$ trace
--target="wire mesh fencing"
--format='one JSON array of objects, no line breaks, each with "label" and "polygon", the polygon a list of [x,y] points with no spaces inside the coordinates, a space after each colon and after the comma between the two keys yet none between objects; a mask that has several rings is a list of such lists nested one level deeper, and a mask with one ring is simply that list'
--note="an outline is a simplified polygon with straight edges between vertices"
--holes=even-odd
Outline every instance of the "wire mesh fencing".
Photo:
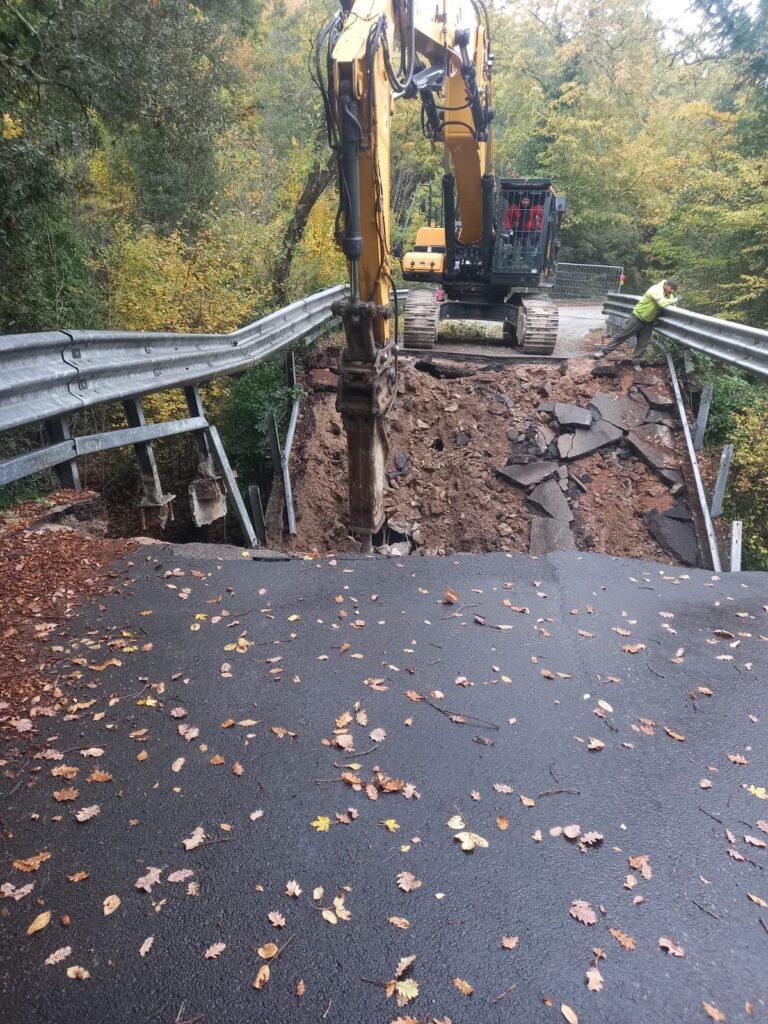
[{"label": "wire mesh fencing", "polygon": [[595,302],[603,301],[609,292],[615,292],[619,290],[624,267],[616,266],[566,263],[557,262],[553,298],[560,301]]}]

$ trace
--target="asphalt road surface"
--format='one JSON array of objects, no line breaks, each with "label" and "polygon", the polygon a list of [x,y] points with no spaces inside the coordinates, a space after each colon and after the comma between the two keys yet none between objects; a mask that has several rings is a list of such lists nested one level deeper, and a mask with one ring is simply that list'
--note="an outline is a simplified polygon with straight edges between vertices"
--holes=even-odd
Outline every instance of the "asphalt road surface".
[{"label": "asphalt road surface", "polygon": [[[768,689],[768,582],[760,573],[723,576],[573,552],[535,560],[520,556],[262,562],[208,559],[153,545],[136,553],[110,597],[87,608],[50,642],[63,648],[56,681],[70,715],[38,718],[3,755],[0,972],[3,1024],[178,1024],[185,1022],[378,1024],[391,1022],[644,1024],[768,1020]],[[463,831],[484,841],[470,853],[454,837]]]}]

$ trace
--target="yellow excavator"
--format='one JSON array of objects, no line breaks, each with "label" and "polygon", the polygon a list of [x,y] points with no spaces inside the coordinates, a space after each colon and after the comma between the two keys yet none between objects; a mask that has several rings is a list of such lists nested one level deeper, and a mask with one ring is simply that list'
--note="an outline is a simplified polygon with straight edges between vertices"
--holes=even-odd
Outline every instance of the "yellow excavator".
[{"label": "yellow excavator", "polygon": [[[557,335],[557,308],[545,297],[554,280],[559,229],[565,205],[548,179],[495,178],[493,170],[492,56],[488,15],[483,0],[343,0],[343,8],[322,27],[315,44],[314,76],[323,97],[329,143],[338,158],[340,204],[336,238],[347,259],[350,277],[349,297],[335,305],[348,341],[340,361],[337,403],[348,437],[350,529],[361,537],[363,551],[370,550],[372,536],[383,526],[385,466],[388,451],[384,421],[396,394],[397,343],[399,313],[392,274],[390,182],[391,127],[396,99],[420,99],[425,137],[444,146],[443,225],[420,228],[412,251],[401,256],[403,277],[411,284],[404,310],[402,340],[404,348],[434,348],[440,319],[457,318],[502,321],[505,339],[527,353],[551,354]],[[436,285],[442,288],[443,301],[438,301]]]}]

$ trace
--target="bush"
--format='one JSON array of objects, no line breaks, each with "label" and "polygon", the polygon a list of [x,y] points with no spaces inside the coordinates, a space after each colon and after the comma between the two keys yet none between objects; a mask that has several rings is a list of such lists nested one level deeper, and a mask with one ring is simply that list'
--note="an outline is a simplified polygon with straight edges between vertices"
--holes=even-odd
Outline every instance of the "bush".
[{"label": "bush", "polygon": [[768,506],[768,406],[763,398],[763,402],[735,414],[728,438],[734,445],[734,476],[727,498],[725,510],[729,519],[741,519],[743,524],[744,569],[768,570],[768,522],[765,511]]}]

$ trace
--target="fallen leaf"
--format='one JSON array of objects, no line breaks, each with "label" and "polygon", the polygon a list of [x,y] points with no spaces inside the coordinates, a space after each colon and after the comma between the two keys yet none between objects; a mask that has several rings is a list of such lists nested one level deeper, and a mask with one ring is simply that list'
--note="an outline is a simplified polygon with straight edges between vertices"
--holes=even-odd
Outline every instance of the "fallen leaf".
[{"label": "fallen leaf", "polygon": [[285,927],[286,921],[283,915],[276,911],[268,912],[268,918],[270,922],[274,927],[279,928]]},{"label": "fallen leaf", "polygon": [[471,852],[477,848],[488,848],[489,844],[487,840],[480,836],[470,831],[461,831],[454,834],[454,839],[461,843],[461,849],[467,852]]},{"label": "fallen leaf", "polygon": [[267,960],[274,958],[278,951],[278,947],[275,943],[269,942],[259,947],[257,950],[258,955],[264,959]]},{"label": "fallen leaf", "polygon": [[514,794],[514,788],[508,784],[502,783],[497,783],[493,785],[493,788],[496,792],[504,794]]},{"label": "fallen leaf", "polygon": [[561,1004],[560,1011],[562,1015],[569,1024],[579,1024],[579,1020],[578,1016],[572,1008],[566,1004]]},{"label": "fallen leaf", "polygon": [[497,816],[496,820],[496,824],[498,828],[502,831],[506,831],[509,826],[509,821],[507,817],[503,816]]},{"label": "fallen leaf", "polygon": [[75,800],[79,794],[78,788],[65,788],[52,793],[54,798],[57,802],[65,802]]},{"label": "fallen leaf", "polygon": [[730,762],[739,765],[745,765],[749,764],[749,760],[742,755],[738,754],[728,754],[727,757]]},{"label": "fallen leaf", "polygon": [[684,951],[673,939],[665,937],[661,937],[658,941],[659,946],[672,956],[677,957],[684,957],[685,955]]},{"label": "fallen leaf", "polygon": [[581,923],[587,925],[594,925],[597,921],[597,915],[589,902],[582,900],[574,900],[571,905],[569,912],[570,916]]},{"label": "fallen leaf", "polygon": [[577,824],[571,824],[573,825],[564,826],[562,832],[565,837],[570,840],[575,840],[580,836],[581,832],[580,826]]},{"label": "fallen leaf", "polygon": [[218,941],[207,948],[204,955],[205,959],[215,959],[219,957],[222,952],[226,949],[226,944]]},{"label": "fallen leaf", "polygon": [[45,911],[36,916],[27,929],[27,935],[29,936],[47,927],[51,919],[51,911]]},{"label": "fallen leaf", "polygon": [[67,968],[66,973],[69,978],[83,980],[90,978],[90,974],[83,966],[74,965]]},{"label": "fallen leaf", "polygon": [[535,806],[535,802],[533,799],[523,795],[520,795],[520,800],[523,806],[527,808],[531,808]]},{"label": "fallen leaf", "polygon": [[586,977],[587,987],[589,991],[598,992],[602,990],[604,981],[603,977],[597,966],[591,966],[586,972]]},{"label": "fallen leaf", "polygon": [[460,595],[455,589],[447,588],[442,599],[442,603],[446,605],[458,604],[460,600]]},{"label": "fallen leaf", "polygon": [[104,916],[108,916],[114,913],[121,905],[121,898],[114,894],[105,898],[103,902],[103,912]]},{"label": "fallen leaf", "polygon": [[605,743],[597,738],[593,737],[589,737],[589,741],[587,747],[588,751],[600,751],[604,749]]},{"label": "fallen leaf", "polygon": [[107,783],[112,781],[112,775],[109,773],[98,769],[94,769],[85,781],[88,783]]},{"label": "fallen leaf", "polygon": [[55,965],[70,956],[72,952],[72,947],[66,946],[58,949],[51,954],[49,956],[44,962],[45,966]]},{"label": "fallen leaf", "polygon": [[306,989],[305,982],[300,978],[296,985],[295,990],[295,995],[298,997],[303,997],[305,993]]},{"label": "fallen leaf", "polygon": [[104,755],[104,749],[96,747],[91,747],[80,751],[81,755],[85,757],[91,757],[96,758],[100,757]]},{"label": "fallen leaf", "polygon": [[651,880],[653,876],[652,869],[649,860],[649,855],[645,854],[628,857],[629,868],[640,871],[642,877],[646,880]]},{"label": "fallen leaf", "polygon": [[383,742],[386,738],[386,731],[382,728],[377,728],[370,731],[369,735],[370,739],[377,743]]},{"label": "fallen leaf", "polygon": [[397,874],[397,883],[400,889],[406,892],[410,892],[422,886],[421,880],[419,880],[410,872],[404,871]]},{"label": "fallen leaf", "polygon": [[138,879],[135,884],[135,888],[142,890],[149,893],[154,885],[160,882],[162,870],[163,869],[149,866],[146,874]]},{"label": "fallen leaf", "polygon": [[681,742],[685,741],[685,736],[674,731],[666,726],[664,726],[664,730],[666,734],[676,741]]},{"label": "fallen leaf", "polygon": [[466,981],[458,977],[454,977],[452,980],[454,985],[460,993],[466,996],[471,995],[474,991],[473,986]]},{"label": "fallen leaf", "polygon": [[637,643],[633,644],[625,644],[621,645],[621,651],[632,654],[636,654],[646,649],[646,645],[643,643]]},{"label": "fallen leaf", "polygon": [[621,947],[626,950],[631,951],[636,948],[636,942],[632,937],[618,929],[614,928],[609,928],[610,933]]},{"label": "fallen leaf", "polygon": [[100,813],[100,805],[92,805],[90,806],[82,808],[75,813],[76,819],[80,822],[85,822],[92,819]]},{"label": "fallen leaf", "polygon": [[180,883],[185,881],[193,875],[194,871],[190,869],[181,869],[171,873],[167,877],[167,882],[172,883]]},{"label": "fallen leaf", "polygon": [[80,871],[68,876],[67,877],[69,882],[76,883],[84,880],[90,877],[88,872]]},{"label": "fallen leaf", "polygon": [[723,1013],[713,1005],[705,1001],[701,1004],[708,1017],[712,1020],[721,1024],[726,1021],[726,1015]]},{"label": "fallen leaf", "polygon": [[154,942],[154,936],[148,936],[144,941],[139,949],[139,953],[142,958],[146,956],[149,952]]},{"label": "fallen leaf", "polygon": [[506,949],[513,950],[517,948],[519,941],[519,936],[503,936],[501,939],[501,946]]},{"label": "fallen leaf", "polygon": [[287,896],[297,898],[302,894],[302,890],[299,884],[296,880],[289,880],[286,884],[285,892]]},{"label": "fallen leaf", "polygon": [[193,850],[201,845],[206,840],[206,834],[204,830],[200,825],[193,832],[191,836],[182,840],[183,845],[187,851]]},{"label": "fallen leaf", "polygon": [[397,997],[398,1006],[403,1006],[418,996],[419,992],[419,985],[414,979],[396,980],[394,987]]},{"label": "fallen leaf", "polygon": [[328,832],[331,824],[330,818],[326,816],[319,816],[311,822],[311,826],[318,832]]}]

